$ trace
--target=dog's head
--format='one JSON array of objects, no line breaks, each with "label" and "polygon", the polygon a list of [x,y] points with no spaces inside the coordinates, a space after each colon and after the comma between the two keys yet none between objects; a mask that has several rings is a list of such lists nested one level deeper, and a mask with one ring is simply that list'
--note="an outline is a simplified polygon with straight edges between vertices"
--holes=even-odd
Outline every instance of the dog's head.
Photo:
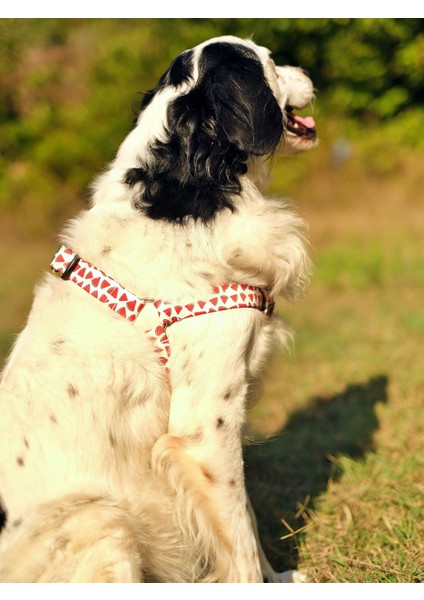
[{"label": "dog's head", "polygon": [[212,39],[179,55],[161,78],[156,88],[145,94],[135,128],[121,147],[116,160],[125,167],[125,183],[135,189],[136,206],[152,218],[180,222],[191,217],[208,223],[222,208],[234,209],[234,199],[242,190],[242,176],[248,172],[248,160],[253,157],[267,157],[276,151],[286,154],[304,151],[316,144],[315,125],[312,118],[301,118],[294,115],[293,109],[306,107],[313,98],[313,84],[301,69],[290,67],[276,67],[267,49],[256,45],[251,41],[227,36]]}]

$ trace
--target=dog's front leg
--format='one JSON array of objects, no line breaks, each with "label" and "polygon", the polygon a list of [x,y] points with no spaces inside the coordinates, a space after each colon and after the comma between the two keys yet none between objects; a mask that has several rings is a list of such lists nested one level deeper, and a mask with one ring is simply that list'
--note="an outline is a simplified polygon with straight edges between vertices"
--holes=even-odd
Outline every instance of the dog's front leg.
[{"label": "dog's front leg", "polygon": [[244,485],[243,464],[239,431],[230,429],[223,417],[213,416],[214,428],[203,425],[193,417],[193,413],[183,409],[184,402],[177,401],[184,391],[179,389],[173,396],[173,406],[179,414],[177,418],[171,417],[169,433],[159,440],[154,450],[155,462],[167,466],[168,477],[176,491],[176,516],[190,543],[194,543],[205,572],[193,576],[221,582],[261,582],[262,578],[255,537],[253,533],[247,507],[247,499]]},{"label": "dog's front leg", "polygon": [[[247,389],[246,372],[243,355],[233,342],[230,353],[220,348],[214,337],[214,355],[204,360],[210,349],[206,343],[200,351],[192,344],[189,357],[178,356],[170,366],[173,391],[171,401],[168,433],[159,439],[154,449],[153,458],[154,465],[165,473],[176,492],[176,516],[187,537],[187,543],[196,548],[199,571],[193,579],[223,582],[263,582],[257,547],[247,506],[248,499],[245,489],[241,438],[245,415],[245,402]],[[192,361],[194,355],[199,362]]]}]

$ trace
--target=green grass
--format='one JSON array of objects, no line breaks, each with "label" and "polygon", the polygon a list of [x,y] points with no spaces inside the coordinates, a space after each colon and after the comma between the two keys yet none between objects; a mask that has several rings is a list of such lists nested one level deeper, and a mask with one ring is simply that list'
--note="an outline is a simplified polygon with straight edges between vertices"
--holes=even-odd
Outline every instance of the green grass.
[{"label": "green grass", "polygon": [[[424,580],[424,528],[422,519],[424,484],[424,420],[423,405],[424,377],[418,352],[423,338],[422,321],[418,320],[418,328],[403,329],[402,324],[414,309],[418,311],[418,299],[399,302],[398,289],[390,298],[374,290],[371,294],[343,293],[336,299],[322,289],[313,291],[312,297],[301,306],[295,320],[300,331],[294,357],[276,356],[270,365],[262,409],[260,403],[254,411],[252,422],[272,436],[273,440],[250,449],[247,462],[253,502],[259,510],[265,545],[277,569],[300,566],[317,582],[415,582]],[[283,520],[294,530],[306,528],[298,535],[282,540],[290,531]]]},{"label": "green grass", "polygon": [[[424,581],[424,528],[422,516],[424,507],[424,373],[421,356],[424,337],[424,313],[422,306],[424,240],[413,220],[420,219],[412,196],[406,200],[401,195],[377,209],[351,199],[376,183],[366,177],[359,182],[347,184],[344,178],[335,179],[334,195],[347,193],[343,205],[334,201],[316,206],[309,200],[300,206],[310,223],[315,270],[310,289],[303,301],[293,308],[280,302],[278,310],[292,325],[296,333],[294,348],[290,354],[278,352],[269,364],[262,402],[253,409],[251,421],[266,441],[249,449],[246,462],[252,501],[257,510],[265,548],[277,570],[296,567],[306,571],[314,582],[389,582],[410,583]],[[383,202],[399,183],[391,180],[384,183],[375,203]],[[378,221],[367,217],[373,209],[378,211]]]},{"label": "green grass", "polygon": [[364,290],[370,287],[388,287],[394,283],[424,285],[424,271],[421,267],[424,257],[417,252],[417,247],[413,248],[410,239],[406,236],[371,239],[356,233],[348,239],[341,240],[324,249],[317,259],[317,276],[314,282],[321,283],[333,289],[343,289]]}]

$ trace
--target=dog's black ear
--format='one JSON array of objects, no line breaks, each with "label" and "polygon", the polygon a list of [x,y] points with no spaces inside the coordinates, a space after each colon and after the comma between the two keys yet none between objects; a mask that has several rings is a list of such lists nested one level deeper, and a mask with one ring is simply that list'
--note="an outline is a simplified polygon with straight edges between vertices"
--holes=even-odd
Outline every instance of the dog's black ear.
[{"label": "dog's black ear", "polygon": [[213,43],[204,48],[199,61],[199,86],[204,88],[205,93],[214,109],[218,139],[227,139],[232,144],[249,155],[263,156],[273,151],[283,135],[283,118],[281,109],[266,79],[262,65],[253,51],[242,45],[227,43]]},{"label": "dog's black ear", "polygon": [[167,86],[171,85],[176,87],[188,81],[192,74],[192,60],[193,50],[187,50],[176,57],[170,66],[161,77],[157,85],[154,89],[149,90],[144,93],[141,109],[145,109],[151,102],[156,94]]},{"label": "dog's black ear", "polygon": [[281,110],[266,80],[262,66],[255,53],[242,44],[212,43],[203,48],[197,62],[192,51],[180,55],[161,79],[156,89],[146,95],[142,108],[146,109],[160,91],[169,86],[177,89],[183,83],[195,82],[168,103],[163,138],[152,140],[146,157],[140,157],[138,165],[128,169],[124,180],[131,188],[141,182],[140,193],[134,204],[151,218],[182,223],[188,216],[208,223],[222,209],[234,210],[234,197],[242,191],[240,176],[247,172],[248,156],[265,156],[273,151],[283,135],[283,119]]}]

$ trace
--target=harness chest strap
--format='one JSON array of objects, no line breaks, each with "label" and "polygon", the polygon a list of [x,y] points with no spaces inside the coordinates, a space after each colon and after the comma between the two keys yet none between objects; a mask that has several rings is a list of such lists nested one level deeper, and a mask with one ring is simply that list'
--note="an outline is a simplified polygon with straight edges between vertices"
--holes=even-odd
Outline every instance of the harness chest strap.
[{"label": "harness chest strap", "polygon": [[170,355],[170,345],[165,329],[174,323],[192,317],[235,308],[254,308],[271,316],[274,303],[265,291],[260,288],[244,284],[232,283],[213,287],[211,295],[206,300],[197,300],[187,304],[172,304],[166,300],[149,298],[140,298],[122,286],[115,280],[93,265],[82,259],[74,252],[65,246],[61,246],[54,256],[50,266],[52,270],[60,275],[62,279],[72,281],[85,291],[125,319],[134,322],[147,303],[153,304],[158,313],[159,323],[155,329],[147,330],[146,334],[155,342],[160,361],[166,366]]}]

